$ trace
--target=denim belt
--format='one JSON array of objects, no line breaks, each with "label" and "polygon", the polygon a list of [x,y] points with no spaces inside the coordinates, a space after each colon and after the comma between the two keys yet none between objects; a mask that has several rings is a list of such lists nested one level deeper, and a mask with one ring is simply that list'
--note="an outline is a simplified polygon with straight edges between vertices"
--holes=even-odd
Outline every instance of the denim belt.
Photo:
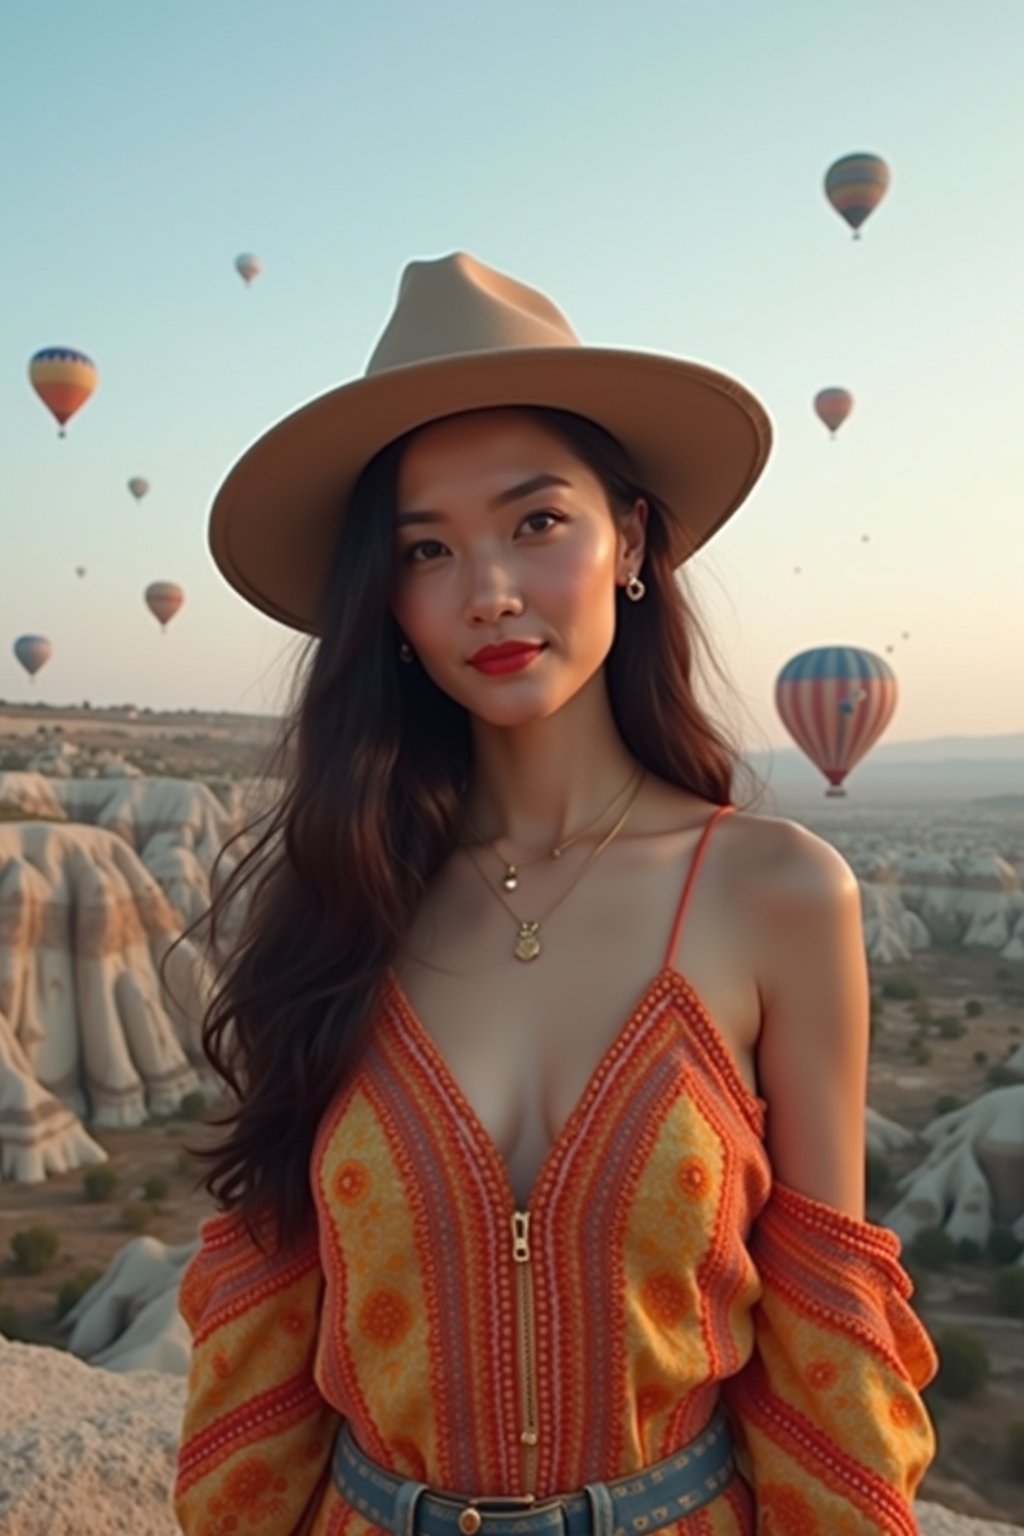
[{"label": "denim belt", "polygon": [[396,1475],[365,1456],[356,1445],[346,1420],[337,1433],[331,1464],[334,1482],[347,1502],[373,1524],[398,1536],[633,1536],[653,1532],[680,1519],[710,1501],[726,1487],[735,1473],[733,1442],[724,1406],[719,1405],[701,1434],[669,1456],[638,1471],[609,1482],[589,1483],[579,1492],[545,1498],[461,1495],[432,1489],[428,1485]]}]

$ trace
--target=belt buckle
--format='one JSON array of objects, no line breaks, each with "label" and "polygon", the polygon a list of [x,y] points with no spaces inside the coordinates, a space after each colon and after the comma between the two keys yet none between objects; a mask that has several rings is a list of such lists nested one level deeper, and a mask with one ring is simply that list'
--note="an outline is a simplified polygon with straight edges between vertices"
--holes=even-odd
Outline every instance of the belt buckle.
[{"label": "belt buckle", "polygon": [[[504,1508],[517,1509],[531,1508],[539,1505],[535,1495],[529,1494],[517,1496],[484,1495],[464,1501],[456,1499],[449,1500],[462,1506],[456,1521],[462,1536],[476,1536],[482,1525],[484,1515],[490,1512],[500,1513]],[[561,1504],[560,1500],[551,1499],[539,1501],[540,1507],[546,1507],[552,1504]],[[482,1510],[477,1506],[497,1506],[496,1510],[491,1511],[486,1508]]]}]

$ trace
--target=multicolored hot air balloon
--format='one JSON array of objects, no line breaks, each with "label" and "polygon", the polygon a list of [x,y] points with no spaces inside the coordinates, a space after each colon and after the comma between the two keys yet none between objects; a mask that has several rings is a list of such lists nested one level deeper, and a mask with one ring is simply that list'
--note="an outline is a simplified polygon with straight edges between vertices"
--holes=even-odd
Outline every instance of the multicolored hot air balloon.
[{"label": "multicolored hot air balloon", "polygon": [[36,635],[23,635],[14,642],[13,651],[16,658],[33,679],[35,674],[49,659],[52,654],[52,646],[50,641],[44,637]]},{"label": "multicolored hot air balloon", "polygon": [[135,476],[129,479],[127,483],[129,491],[137,500],[141,500],[148,492],[150,488],[150,483],[144,478]]},{"label": "multicolored hot air balloon", "polygon": [[251,253],[242,253],[236,258],[235,265],[236,269],[248,286],[263,270],[262,263],[258,257]]},{"label": "multicolored hot air balloon", "polygon": [[893,715],[897,700],[897,681],[889,665],[876,654],[850,646],[829,646],[804,651],[791,659],[779,673],[775,687],[775,706],[789,734],[829,781],[828,797],[844,797],[843,780],[880,737]]},{"label": "multicolored hot air balloon", "polygon": [[834,208],[853,230],[853,239],[860,239],[860,227],[884,197],[890,182],[890,169],[886,162],[876,154],[854,153],[840,158],[830,166],[823,181],[826,196]]},{"label": "multicolored hot air balloon", "polygon": [[830,387],[821,390],[814,396],[814,409],[819,418],[828,427],[833,440],[838,429],[853,410],[854,398],[850,392],[842,388]]},{"label": "multicolored hot air balloon", "polygon": [[65,425],[70,418],[91,396],[98,382],[98,371],[95,365],[85,354],[66,347],[43,348],[33,356],[29,364],[29,379],[36,392],[58,422],[60,438],[66,436]]},{"label": "multicolored hot air balloon", "polygon": [[163,632],[167,624],[181,608],[185,598],[183,589],[172,582],[154,582],[146,588],[144,596],[146,604],[159,621]]}]

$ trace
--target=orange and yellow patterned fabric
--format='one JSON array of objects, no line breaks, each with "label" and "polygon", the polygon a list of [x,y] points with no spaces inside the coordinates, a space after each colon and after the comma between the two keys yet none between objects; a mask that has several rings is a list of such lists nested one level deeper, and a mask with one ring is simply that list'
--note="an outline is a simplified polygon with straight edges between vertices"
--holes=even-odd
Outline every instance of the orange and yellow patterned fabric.
[{"label": "orange and yellow patterned fabric", "polygon": [[[723,1393],[737,1445],[738,1474],[721,1494],[674,1526],[676,1536],[914,1536],[913,1497],[937,1446],[919,1390],[937,1374],[937,1355],[914,1310],[896,1234],[833,1209],[774,1180],[764,1144],[767,1104],[748,1089],[708,1011],[686,978],[668,966],[654,978],[604,1057],[543,1164],[529,1202],[534,1439],[532,1478],[539,1497],[622,1475],[665,1456],[700,1432]],[[368,1051],[318,1130],[310,1175],[318,1223],[304,1250],[272,1259],[262,1254],[230,1211],[203,1222],[200,1249],[185,1269],[178,1302],[194,1341],[172,1503],[186,1536],[378,1536],[330,1481],[331,1446],[343,1418],[368,1456],[439,1489],[507,1495],[523,1491],[523,1358],[512,1219],[518,1206],[502,1158],[392,975]]]}]

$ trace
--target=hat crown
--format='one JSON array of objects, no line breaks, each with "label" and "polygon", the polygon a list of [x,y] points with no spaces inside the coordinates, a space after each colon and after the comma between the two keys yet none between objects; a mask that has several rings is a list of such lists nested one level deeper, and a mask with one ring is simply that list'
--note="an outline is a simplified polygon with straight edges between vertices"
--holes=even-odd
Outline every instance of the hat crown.
[{"label": "hat crown", "polygon": [[581,346],[580,340],[559,308],[544,294],[492,268],[462,251],[441,258],[409,262],[402,273],[396,305],[366,365],[366,377],[399,367],[475,352],[525,348]]}]

